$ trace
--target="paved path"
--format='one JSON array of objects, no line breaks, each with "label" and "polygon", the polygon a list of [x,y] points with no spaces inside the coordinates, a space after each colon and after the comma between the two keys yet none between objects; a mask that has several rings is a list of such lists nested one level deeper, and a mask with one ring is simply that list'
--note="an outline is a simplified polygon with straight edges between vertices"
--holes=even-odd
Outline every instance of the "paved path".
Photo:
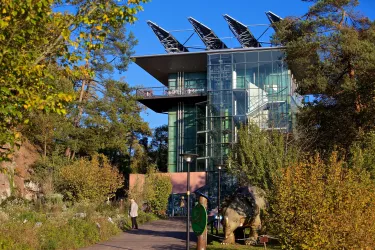
[{"label": "paved path", "polygon": [[[129,250],[141,250],[156,249],[161,250],[168,249],[175,250],[186,249],[186,224],[185,219],[172,219],[168,220],[160,220],[151,222],[140,226],[138,230],[133,230],[127,231],[110,239],[109,241],[100,243],[90,247],[84,248],[81,250],[120,250],[124,249]],[[192,247],[196,246],[196,238],[192,232],[190,238]]]}]

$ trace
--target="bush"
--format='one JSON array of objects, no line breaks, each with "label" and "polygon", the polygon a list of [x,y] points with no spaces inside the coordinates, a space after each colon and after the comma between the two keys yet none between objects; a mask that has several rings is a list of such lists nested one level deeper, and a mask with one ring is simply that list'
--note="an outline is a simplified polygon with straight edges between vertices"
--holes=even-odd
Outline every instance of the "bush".
[{"label": "bush", "polygon": [[229,156],[229,163],[227,167],[228,171],[238,177],[239,180],[242,185],[251,185],[259,187],[267,191],[272,190],[277,180],[281,173],[281,169],[292,163],[297,161],[298,156],[296,148],[292,145],[288,145],[288,138],[283,134],[278,131],[263,131],[255,124],[251,123],[241,127],[238,132],[238,141],[235,145]]},{"label": "bush", "polygon": [[309,161],[295,166],[286,168],[283,172],[281,180],[277,186],[276,199],[273,209],[275,213],[274,225],[278,230],[284,249],[372,249],[375,245],[375,187],[367,171],[355,168],[352,169],[345,167],[345,162],[338,160],[337,154],[333,153],[329,161],[325,163],[317,156]]},{"label": "bush", "polygon": [[151,211],[157,215],[165,215],[168,203],[168,199],[172,191],[172,184],[169,176],[162,175],[154,168],[150,168],[147,174],[145,179],[144,190],[144,197],[151,209]]},{"label": "bush", "polygon": [[38,241],[37,232],[34,227],[34,222],[29,222],[25,223],[18,221],[9,221],[1,225],[0,230],[0,249],[3,250],[13,249],[22,250],[29,250],[38,249]]},{"label": "bush", "polygon": [[60,180],[59,189],[66,199],[72,201],[90,200],[93,201],[104,201],[108,197],[112,197],[117,190],[123,186],[124,179],[117,169],[113,168],[109,163],[107,159],[104,155],[93,156],[92,160],[82,159],[71,164],[61,168],[60,173]]},{"label": "bush", "polygon": [[[98,206],[93,203],[84,202],[76,203],[62,212],[51,213],[48,204],[44,204],[40,211],[35,211],[35,205],[28,203],[9,201],[0,208],[0,250],[28,250],[39,249],[43,250],[66,249],[76,249],[106,240],[120,232],[121,229],[126,230],[131,227],[131,222],[126,212],[121,212],[119,208],[115,206],[105,205]],[[156,215],[150,214],[146,214],[140,210],[138,220],[139,224],[157,219]],[[84,214],[84,216],[77,216],[77,214]]]},{"label": "bush", "polygon": [[139,206],[144,203],[147,203],[151,211],[157,215],[165,216],[168,203],[168,199],[172,191],[172,184],[169,176],[160,174],[155,167],[150,167],[145,177],[145,181],[143,186],[140,186],[138,182],[129,192],[129,196],[137,201]]}]

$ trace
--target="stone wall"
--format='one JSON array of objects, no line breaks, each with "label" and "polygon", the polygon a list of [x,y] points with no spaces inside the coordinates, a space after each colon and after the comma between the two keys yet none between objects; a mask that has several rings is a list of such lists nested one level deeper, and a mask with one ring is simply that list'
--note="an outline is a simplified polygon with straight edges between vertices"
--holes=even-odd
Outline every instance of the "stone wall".
[{"label": "stone wall", "polygon": [[[161,175],[166,175],[170,177],[172,185],[172,193],[186,193],[187,173],[185,172],[181,172],[177,173],[158,173]],[[206,173],[204,172],[191,172],[190,175],[190,191],[193,192],[206,184]],[[129,189],[131,189],[136,185],[139,187],[143,187],[145,175],[141,174],[130,174],[129,177]]]},{"label": "stone wall", "polygon": [[36,198],[36,195],[40,192],[40,188],[38,184],[32,182],[30,179],[31,166],[40,158],[40,155],[36,148],[30,143],[26,141],[21,146],[15,153],[11,161],[7,162],[0,162],[0,168],[3,170],[0,174],[0,201],[12,195],[16,195],[29,200]]}]

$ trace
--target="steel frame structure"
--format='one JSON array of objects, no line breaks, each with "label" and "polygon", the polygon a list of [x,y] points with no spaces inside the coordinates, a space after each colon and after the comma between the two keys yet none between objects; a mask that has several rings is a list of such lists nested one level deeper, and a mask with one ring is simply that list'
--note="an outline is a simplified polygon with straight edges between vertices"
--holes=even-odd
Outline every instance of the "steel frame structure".
[{"label": "steel frame structure", "polygon": [[151,21],[147,21],[147,23],[151,28],[161,43],[164,47],[167,53],[189,52],[189,50],[176,39],[172,34],[156,24]]},{"label": "steel frame structure", "polygon": [[261,47],[261,45],[253,35],[250,31],[248,27],[227,14],[223,16],[226,21],[228,24],[230,29],[237,39],[243,48],[256,47]]},{"label": "steel frame structure", "polygon": [[209,27],[206,26],[195,19],[191,17],[188,17],[189,22],[191,23],[195,31],[205,45],[207,49],[207,50],[211,50],[224,49],[228,48]]},{"label": "steel frame structure", "polygon": [[277,23],[278,22],[282,20],[284,20],[279,16],[270,11],[269,11],[265,13],[271,24]]}]

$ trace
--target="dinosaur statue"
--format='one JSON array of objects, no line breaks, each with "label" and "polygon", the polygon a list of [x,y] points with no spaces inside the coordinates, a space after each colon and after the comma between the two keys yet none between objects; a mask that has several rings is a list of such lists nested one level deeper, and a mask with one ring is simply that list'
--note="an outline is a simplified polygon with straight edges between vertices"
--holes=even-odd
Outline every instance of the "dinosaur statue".
[{"label": "dinosaur statue", "polygon": [[223,210],[222,208],[224,234],[225,238],[221,244],[235,244],[235,229],[241,229],[250,228],[250,233],[249,237],[245,242],[246,245],[255,244],[257,240],[258,236],[258,229],[260,229],[261,224],[260,213],[261,209],[265,209],[266,205],[265,197],[265,193],[262,189],[253,186],[245,187],[238,188],[234,194],[223,204]]}]

